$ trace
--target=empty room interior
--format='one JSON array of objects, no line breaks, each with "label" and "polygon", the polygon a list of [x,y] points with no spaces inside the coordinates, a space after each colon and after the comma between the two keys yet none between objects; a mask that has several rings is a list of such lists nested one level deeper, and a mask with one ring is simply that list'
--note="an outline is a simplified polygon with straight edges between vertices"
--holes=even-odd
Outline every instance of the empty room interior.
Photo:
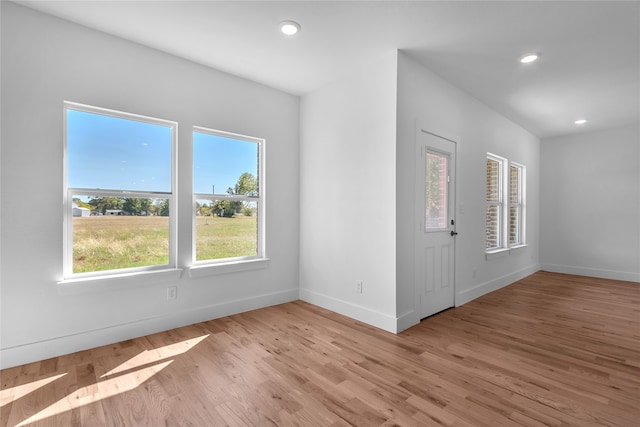
[{"label": "empty room interior", "polygon": [[637,426],[640,421],[640,1],[453,1],[1,1],[0,426],[135,425],[468,426]]}]

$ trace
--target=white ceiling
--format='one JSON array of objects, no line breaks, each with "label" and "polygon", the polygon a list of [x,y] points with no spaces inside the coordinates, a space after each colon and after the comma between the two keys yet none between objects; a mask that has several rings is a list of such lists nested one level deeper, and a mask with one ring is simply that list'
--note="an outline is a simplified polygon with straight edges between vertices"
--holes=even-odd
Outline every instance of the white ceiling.
[{"label": "white ceiling", "polygon": [[[393,49],[403,49],[430,69],[536,135],[544,137],[605,128],[638,122],[640,115],[640,2],[580,1],[472,1],[468,2],[446,1],[255,1],[16,1],[21,4],[209,66],[298,95],[304,95],[355,69],[361,69]],[[299,22],[303,29],[296,37],[287,37],[278,32],[278,22],[290,19]],[[524,66],[517,59],[526,52],[542,52],[540,61]],[[572,121],[584,117],[590,121],[579,128]]]}]

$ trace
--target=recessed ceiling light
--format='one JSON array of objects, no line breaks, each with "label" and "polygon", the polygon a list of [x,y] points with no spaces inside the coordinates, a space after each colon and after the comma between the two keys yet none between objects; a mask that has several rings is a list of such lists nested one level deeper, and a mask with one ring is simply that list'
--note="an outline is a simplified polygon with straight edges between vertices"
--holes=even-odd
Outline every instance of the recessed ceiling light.
[{"label": "recessed ceiling light", "polygon": [[297,22],[288,20],[289,21],[284,21],[280,23],[279,27],[281,32],[284,34],[289,36],[294,35],[299,32],[301,28],[299,24]]},{"label": "recessed ceiling light", "polygon": [[537,60],[541,55],[540,53],[530,53],[521,57],[520,60],[521,63],[526,64],[531,63]]},{"label": "recessed ceiling light", "polygon": [[574,123],[577,125],[582,125],[588,122],[587,121],[586,119],[579,119],[574,121]]}]

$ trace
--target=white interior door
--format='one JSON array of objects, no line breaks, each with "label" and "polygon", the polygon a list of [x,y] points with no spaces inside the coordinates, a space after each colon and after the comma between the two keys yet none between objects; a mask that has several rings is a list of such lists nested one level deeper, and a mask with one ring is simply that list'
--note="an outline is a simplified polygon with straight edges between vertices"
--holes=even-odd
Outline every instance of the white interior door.
[{"label": "white interior door", "polygon": [[414,275],[416,294],[416,307],[421,319],[439,312],[454,305],[455,231],[455,188],[456,142],[418,129],[416,141],[416,167]]}]

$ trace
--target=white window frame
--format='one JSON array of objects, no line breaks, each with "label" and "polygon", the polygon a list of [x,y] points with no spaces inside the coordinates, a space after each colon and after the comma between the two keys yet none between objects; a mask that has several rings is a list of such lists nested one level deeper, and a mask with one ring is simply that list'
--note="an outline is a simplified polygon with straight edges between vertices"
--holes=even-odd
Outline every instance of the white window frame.
[{"label": "white window frame", "polygon": [[[266,265],[262,261],[268,260],[266,256],[266,247],[265,243],[266,227],[265,192],[266,187],[265,174],[265,139],[193,125],[192,133],[200,133],[248,142],[256,143],[258,148],[258,169],[257,173],[258,189],[257,196],[243,196],[224,194],[213,194],[193,193],[192,206],[192,268],[189,273],[193,276],[201,275],[197,272],[203,267],[224,265],[228,267],[218,271],[222,273],[255,268],[262,268]],[[254,202],[257,206],[257,254],[253,256],[248,256],[201,260],[196,260],[196,226],[197,222],[196,215],[196,200],[208,200],[212,202],[221,200]],[[205,269],[204,271],[211,272]]]},{"label": "white window frame", "polygon": [[[504,241],[505,232],[509,232],[505,227],[505,205],[504,201],[505,193],[505,188],[507,188],[508,182],[505,182],[506,177],[505,170],[505,165],[509,162],[504,158],[491,153],[487,153],[485,164],[487,160],[491,160],[497,162],[499,166],[498,171],[499,174],[498,179],[498,200],[493,202],[486,200],[486,193],[485,196],[485,200],[486,206],[494,206],[498,207],[497,231],[498,235],[498,246],[494,247],[486,248],[487,253],[503,250],[505,239]],[[488,172],[485,168],[485,184],[486,182],[486,176]],[[486,217],[485,219],[485,229],[486,227]]]},{"label": "white window frame", "polygon": [[[526,166],[515,162],[512,162],[505,158],[492,153],[487,153],[485,161],[490,159],[499,163],[499,202],[490,202],[485,199],[486,206],[492,205],[498,207],[498,247],[485,248],[486,254],[493,254],[517,248],[526,246]],[[510,204],[510,167],[518,168],[519,172],[519,178],[518,182],[519,188],[519,201],[515,204]],[[509,239],[509,234],[510,220],[509,209],[514,206],[518,208],[518,232],[519,238],[517,242],[510,244]],[[485,168],[485,183],[487,172]]]},{"label": "white window frame", "polygon": [[[63,116],[63,146],[63,166],[64,170],[63,185],[64,192],[63,197],[63,228],[64,232],[63,245],[63,281],[71,281],[79,279],[105,278],[136,273],[145,273],[177,268],[177,224],[178,218],[176,193],[177,185],[177,136],[178,126],[177,122],[92,106],[68,101],[64,101]],[[68,175],[67,110],[73,110],[170,127],[171,131],[171,192],[144,192],[109,189],[68,188]],[[105,197],[116,197],[125,198],[129,197],[154,198],[169,199],[169,259],[168,264],[156,265],[78,273],[73,273],[73,198],[77,195],[93,195]]]}]

